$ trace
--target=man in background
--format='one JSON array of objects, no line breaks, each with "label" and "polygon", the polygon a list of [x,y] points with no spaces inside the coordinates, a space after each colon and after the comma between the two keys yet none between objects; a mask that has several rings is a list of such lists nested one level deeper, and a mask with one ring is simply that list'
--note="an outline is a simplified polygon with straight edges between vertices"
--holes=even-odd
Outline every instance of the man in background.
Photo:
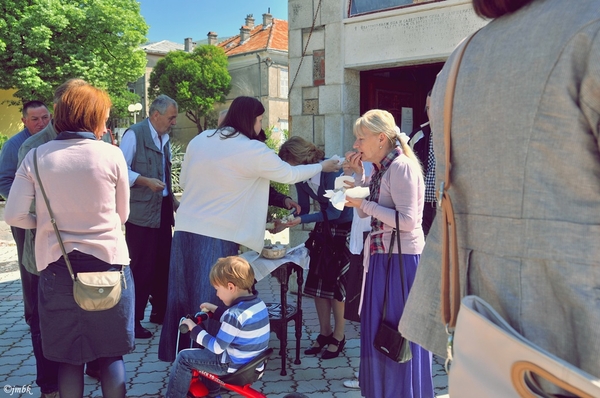
[{"label": "man in background", "polygon": [[[26,140],[39,132],[49,124],[51,117],[47,107],[42,101],[29,101],[23,105],[22,116],[22,121],[25,128],[5,142],[0,153],[0,195],[7,199],[14,180],[18,164],[18,152],[20,147]],[[23,265],[23,247],[25,236],[25,230],[20,228],[11,227],[11,231],[17,247],[19,269],[22,283],[25,319],[27,324],[31,324],[34,303],[31,291],[31,275]]]},{"label": "man in background", "polygon": [[146,339],[152,337],[152,333],[141,325],[146,305],[151,294],[152,310],[149,322],[162,324],[166,309],[170,256],[175,204],[171,181],[171,156],[169,132],[176,123],[178,112],[178,104],[167,95],[159,95],[151,104],[148,118],[132,126],[124,133],[120,146],[129,167],[129,179],[131,190],[129,218],[125,225],[126,231],[126,238],[131,260],[131,268],[135,284],[135,338]]},{"label": "man in background", "polygon": [[427,94],[425,110],[428,118],[428,121],[420,126],[421,127],[410,134],[409,144],[421,162],[424,175],[425,187],[425,196],[422,220],[422,227],[426,238],[434,219],[436,212],[435,179],[435,158],[433,144],[432,133],[429,120],[430,111],[429,110],[431,98],[431,89]]},{"label": "man in background", "polygon": [[[34,263],[33,268],[25,266],[26,238],[27,230],[15,227],[10,227],[17,246],[18,261],[22,284],[25,319],[30,326],[33,351],[36,361],[36,383],[40,388],[42,398],[58,398],[58,364],[45,358],[42,351],[37,304],[38,275],[31,272],[36,272]],[[53,130],[50,114],[44,103],[39,101],[30,101],[23,105],[23,116],[22,120],[25,128],[10,139],[5,143],[0,154],[0,193],[5,199],[9,195],[15,176],[16,171],[20,165],[19,153],[27,141],[37,136],[49,128]]]}]

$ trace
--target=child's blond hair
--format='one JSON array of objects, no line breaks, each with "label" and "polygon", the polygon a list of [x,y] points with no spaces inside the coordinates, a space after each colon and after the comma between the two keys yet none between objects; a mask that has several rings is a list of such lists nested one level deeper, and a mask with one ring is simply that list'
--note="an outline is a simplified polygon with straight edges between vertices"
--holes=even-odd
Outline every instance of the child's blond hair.
[{"label": "child's blond hair", "polygon": [[228,283],[231,283],[238,288],[248,290],[251,294],[255,279],[254,272],[250,264],[243,258],[236,256],[230,256],[223,258],[219,258],[212,268],[210,274],[210,283],[214,286],[227,286]]}]

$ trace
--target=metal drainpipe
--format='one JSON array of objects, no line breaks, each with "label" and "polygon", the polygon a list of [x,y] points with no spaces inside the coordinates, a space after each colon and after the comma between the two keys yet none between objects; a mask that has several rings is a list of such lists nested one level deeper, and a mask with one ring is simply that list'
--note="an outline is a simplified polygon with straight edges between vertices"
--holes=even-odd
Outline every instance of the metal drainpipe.
[{"label": "metal drainpipe", "polygon": [[260,56],[260,54],[256,54],[256,55],[258,59],[258,73],[259,79],[258,96],[259,102],[260,100],[262,104],[261,98],[262,96],[262,85],[261,66],[262,60]]}]

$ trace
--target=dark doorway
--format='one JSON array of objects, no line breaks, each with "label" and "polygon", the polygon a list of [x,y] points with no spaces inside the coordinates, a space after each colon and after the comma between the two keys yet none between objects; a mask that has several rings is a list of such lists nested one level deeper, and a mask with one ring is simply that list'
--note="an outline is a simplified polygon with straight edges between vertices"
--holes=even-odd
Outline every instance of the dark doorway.
[{"label": "dark doorway", "polygon": [[[445,63],[436,63],[423,65],[366,71],[360,72],[360,88],[361,92],[360,105],[361,114],[371,109],[383,109],[389,111],[394,117],[398,126],[402,128],[403,132],[410,135],[411,131],[427,121],[425,110],[426,95],[433,86],[436,77]],[[406,117],[403,121],[403,112]]]}]

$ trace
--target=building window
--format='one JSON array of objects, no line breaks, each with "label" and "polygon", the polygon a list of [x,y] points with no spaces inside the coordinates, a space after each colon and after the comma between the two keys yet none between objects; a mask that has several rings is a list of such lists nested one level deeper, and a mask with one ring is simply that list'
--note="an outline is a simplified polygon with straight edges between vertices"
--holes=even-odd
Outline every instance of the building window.
[{"label": "building window", "polygon": [[351,0],[351,3],[349,13],[350,16],[386,10],[403,6],[413,4],[413,0]]},{"label": "building window", "polygon": [[279,97],[284,98],[288,98],[288,89],[289,91],[288,82],[288,69],[280,69],[280,93]]}]

